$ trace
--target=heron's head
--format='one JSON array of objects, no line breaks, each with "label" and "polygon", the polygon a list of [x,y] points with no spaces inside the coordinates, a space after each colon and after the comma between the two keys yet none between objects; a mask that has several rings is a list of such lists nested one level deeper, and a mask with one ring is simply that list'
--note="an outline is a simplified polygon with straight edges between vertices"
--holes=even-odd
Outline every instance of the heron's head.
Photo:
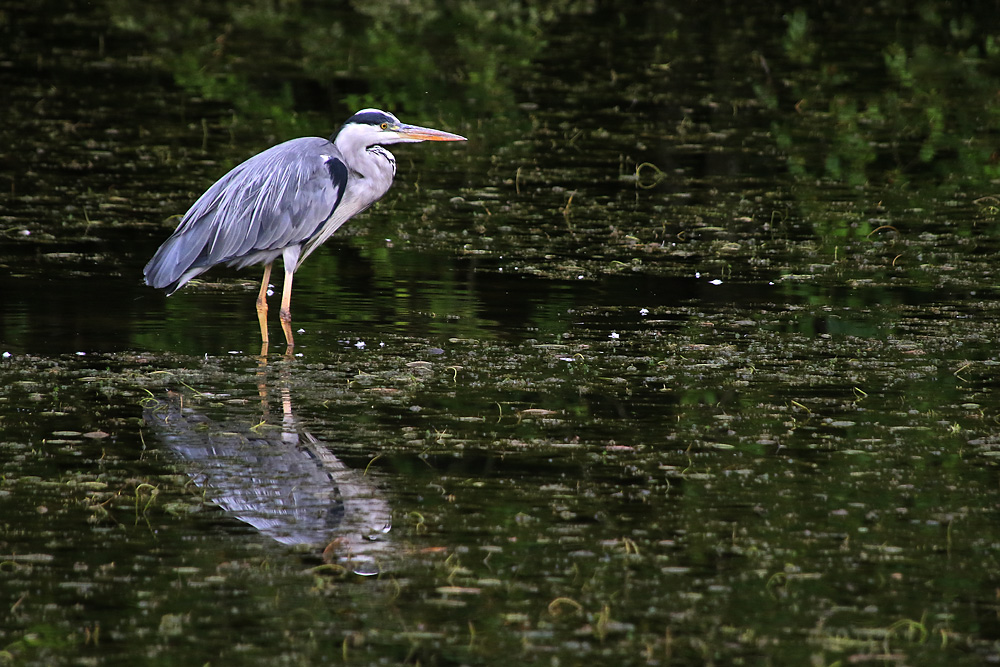
[{"label": "heron's head", "polygon": [[466,141],[465,137],[443,131],[402,123],[393,114],[375,109],[363,109],[347,120],[337,135],[337,143],[349,137],[352,143],[356,142],[368,146],[398,143],[430,141]]}]

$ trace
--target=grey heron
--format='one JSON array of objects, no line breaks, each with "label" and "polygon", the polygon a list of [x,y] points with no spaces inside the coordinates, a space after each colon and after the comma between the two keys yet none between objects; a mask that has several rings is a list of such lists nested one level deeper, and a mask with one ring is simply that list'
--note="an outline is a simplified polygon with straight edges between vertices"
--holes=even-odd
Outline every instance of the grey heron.
[{"label": "grey heron", "polygon": [[293,275],[304,260],[345,222],[378,201],[389,190],[396,172],[395,158],[383,145],[429,141],[466,141],[463,136],[400,122],[392,113],[374,109],[363,109],[350,117],[331,139],[312,137],[294,139],[265,150],[232,169],[203,193],[185,214],[175,231],[159,248],[144,269],[145,283],[170,294],[218,263],[239,268],[264,263],[264,273],[256,304],[264,352],[268,343],[267,298],[272,264],[280,256],[285,270],[279,316],[289,349],[294,346],[290,305]]}]

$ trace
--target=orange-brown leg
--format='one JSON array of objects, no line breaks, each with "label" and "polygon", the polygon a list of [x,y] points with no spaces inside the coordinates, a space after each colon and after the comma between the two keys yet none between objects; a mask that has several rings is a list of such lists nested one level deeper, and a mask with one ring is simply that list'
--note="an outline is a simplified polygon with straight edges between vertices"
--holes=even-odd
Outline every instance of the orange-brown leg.
[{"label": "orange-brown leg", "polygon": [[288,348],[294,348],[294,339],[291,326],[291,318],[290,305],[294,272],[286,268],[284,279],[281,305],[279,313],[282,328],[284,332]]},{"label": "orange-brown leg", "polygon": [[262,281],[256,304],[256,309],[260,328],[262,343],[262,355],[266,355],[266,346],[269,341],[267,322],[267,295],[271,271],[272,267],[272,263],[268,263],[265,267]]}]

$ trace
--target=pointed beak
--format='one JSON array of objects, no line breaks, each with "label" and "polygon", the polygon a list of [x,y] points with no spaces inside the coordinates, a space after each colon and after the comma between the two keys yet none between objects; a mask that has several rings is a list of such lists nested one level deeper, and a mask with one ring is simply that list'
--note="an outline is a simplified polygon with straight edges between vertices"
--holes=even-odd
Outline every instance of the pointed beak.
[{"label": "pointed beak", "polygon": [[403,139],[414,142],[425,141],[467,141],[465,137],[455,134],[443,131],[412,125],[401,124],[393,130]]}]

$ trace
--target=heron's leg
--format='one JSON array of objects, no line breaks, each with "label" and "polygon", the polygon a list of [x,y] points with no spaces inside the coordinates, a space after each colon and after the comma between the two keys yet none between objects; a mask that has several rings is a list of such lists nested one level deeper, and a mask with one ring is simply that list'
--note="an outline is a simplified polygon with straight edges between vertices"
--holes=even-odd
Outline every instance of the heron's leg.
[{"label": "heron's leg", "polygon": [[[258,317],[262,341],[262,345],[266,346],[269,341],[267,323],[267,295],[271,271],[273,262],[265,265],[263,278],[256,302],[256,309]],[[261,352],[266,355],[266,350]]]},{"label": "heron's leg", "polygon": [[291,318],[290,305],[293,281],[294,270],[290,270],[286,265],[283,287],[282,298],[279,314],[282,328],[284,332],[288,348],[294,347],[294,340],[291,325]]}]

